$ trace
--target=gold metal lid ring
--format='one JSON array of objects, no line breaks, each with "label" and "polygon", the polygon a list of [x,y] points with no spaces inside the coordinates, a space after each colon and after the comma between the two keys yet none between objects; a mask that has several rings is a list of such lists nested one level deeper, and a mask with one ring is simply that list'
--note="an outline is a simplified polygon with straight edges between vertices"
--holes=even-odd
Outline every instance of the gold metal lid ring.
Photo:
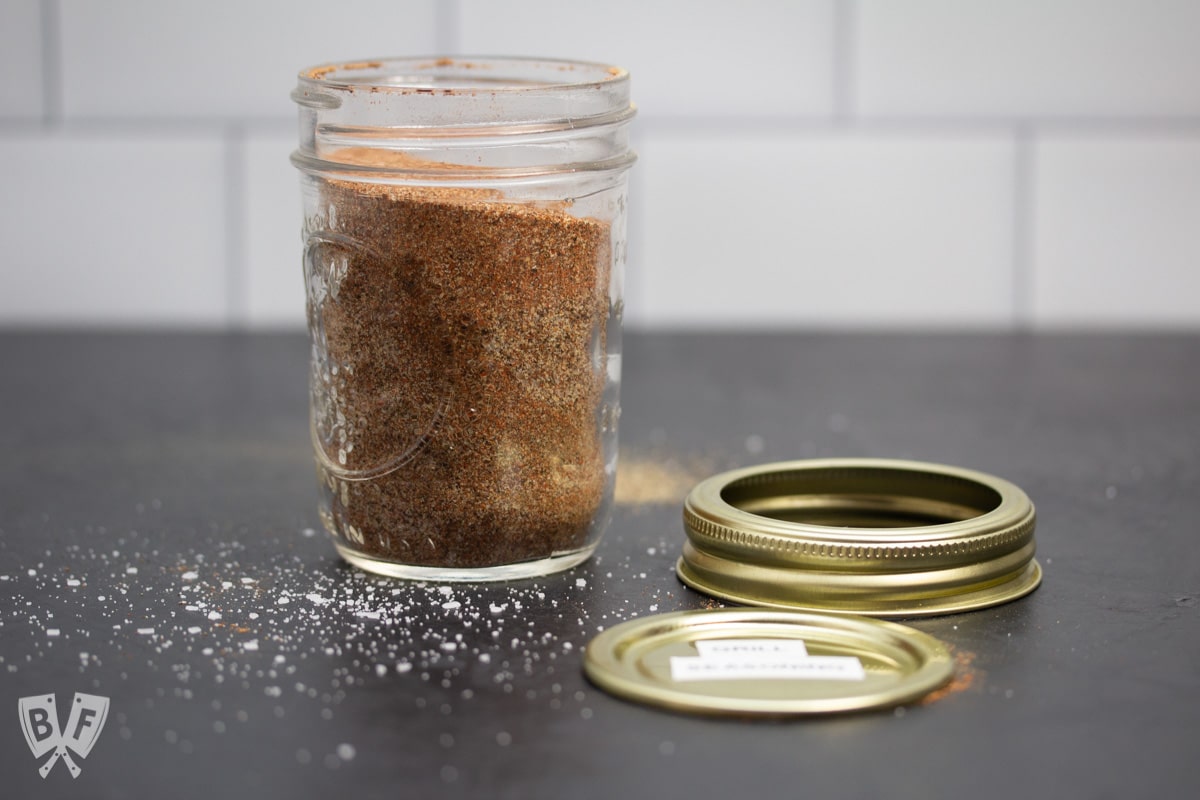
[{"label": "gold metal lid ring", "polygon": [[1028,594],[1041,582],[1041,569],[1034,557],[1035,510],[1027,495],[1012,483],[984,473],[924,462],[878,459],[827,459],[775,463],[723,473],[699,483],[684,502],[684,524],[688,539],[676,570],[687,585],[714,596],[749,605],[890,617],[949,614],[1004,603]]}]

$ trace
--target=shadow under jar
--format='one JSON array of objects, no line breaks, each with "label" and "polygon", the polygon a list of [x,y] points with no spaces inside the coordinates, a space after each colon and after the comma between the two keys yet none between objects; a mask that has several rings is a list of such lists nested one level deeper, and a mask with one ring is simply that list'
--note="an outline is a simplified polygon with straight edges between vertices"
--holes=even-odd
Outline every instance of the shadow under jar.
[{"label": "shadow under jar", "polygon": [[627,176],[634,159],[627,132],[634,113],[625,70],[592,63],[497,58],[381,59],[316,67],[302,71],[293,98],[299,106],[300,147],[291,158],[302,174],[308,327],[311,335],[311,423],[321,494],[321,517],[343,558],[365,570],[410,579],[480,581],[534,576],[568,568],[590,557],[609,519],[615,478]]}]

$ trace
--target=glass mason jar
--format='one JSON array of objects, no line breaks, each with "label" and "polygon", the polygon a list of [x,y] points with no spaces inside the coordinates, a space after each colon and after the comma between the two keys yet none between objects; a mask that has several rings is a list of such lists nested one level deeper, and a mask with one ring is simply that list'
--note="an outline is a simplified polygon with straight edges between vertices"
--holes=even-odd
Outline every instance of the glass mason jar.
[{"label": "glass mason jar", "polygon": [[590,557],[610,517],[615,474],[628,170],[634,161],[627,134],[633,114],[626,71],[600,64],[525,59],[403,58],[318,66],[301,72],[293,98],[299,106],[299,148],[291,158],[302,174],[304,269],[311,345],[311,426],[321,493],[320,516],[344,559],[371,572],[412,579],[476,581],[534,576],[568,568]]}]

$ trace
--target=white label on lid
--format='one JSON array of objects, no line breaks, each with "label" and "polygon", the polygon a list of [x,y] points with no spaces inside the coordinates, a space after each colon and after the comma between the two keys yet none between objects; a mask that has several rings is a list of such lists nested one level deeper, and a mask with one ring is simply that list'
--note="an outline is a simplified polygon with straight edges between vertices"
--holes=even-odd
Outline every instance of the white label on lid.
[{"label": "white label on lid", "polygon": [[799,657],[807,656],[807,649],[804,641],[796,639],[713,639],[711,640],[697,640],[694,645],[700,657],[708,659],[729,658],[740,658],[748,656]]},{"label": "white label on lid", "polygon": [[721,680],[777,680],[782,679],[859,681],[866,678],[860,659],[852,656],[809,656],[803,640],[745,640],[702,640],[695,643],[699,657],[671,656],[672,679],[679,682]]}]

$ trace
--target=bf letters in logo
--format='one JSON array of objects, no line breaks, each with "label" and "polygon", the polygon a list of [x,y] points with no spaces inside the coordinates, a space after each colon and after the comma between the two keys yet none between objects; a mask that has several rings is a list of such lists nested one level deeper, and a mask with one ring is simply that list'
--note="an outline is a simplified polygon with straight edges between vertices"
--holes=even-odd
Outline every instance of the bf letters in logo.
[{"label": "bf letters in logo", "polygon": [[34,755],[39,760],[47,754],[53,754],[38,770],[44,779],[61,758],[74,778],[82,771],[71,755],[81,759],[87,757],[103,729],[109,705],[109,698],[81,693],[75,693],[66,726],[60,730],[58,712],[53,694],[20,698],[18,705],[22,728],[27,743]]}]

